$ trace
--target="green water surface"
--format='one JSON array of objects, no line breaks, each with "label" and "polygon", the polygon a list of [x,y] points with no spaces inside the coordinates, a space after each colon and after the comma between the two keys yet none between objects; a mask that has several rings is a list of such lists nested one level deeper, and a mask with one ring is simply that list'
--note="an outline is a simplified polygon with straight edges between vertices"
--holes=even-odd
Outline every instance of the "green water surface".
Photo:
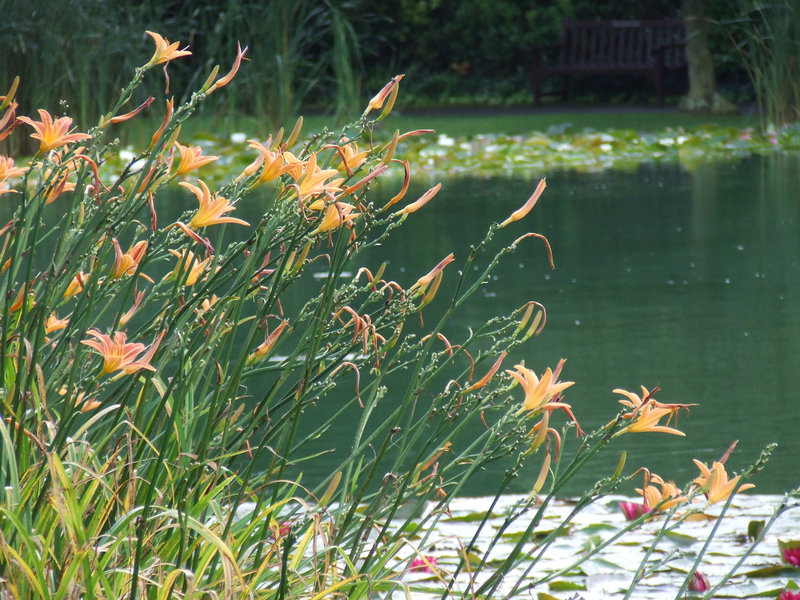
[{"label": "green water surface", "polygon": [[[612,474],[621,450],[628,451],[627,473],[642,465],[682,485],[697,474],[692,457],[708,463],[719,458],[735,439],[739,446],[727,464],[730,470],[742,470],[770,442],[780,443],[767,469],[754,478],[759,493],[778,493],[800,484],[800,393],[800,226],[800,195],[795,184],[800,173],[798,156],[773,156],[697,166],[691,173],[678,165],[648,164],[631,171],[588,174],[557,172],[547,174],[548,187],[538,206],[526,219],[503,230],[509,241],[530,230],[546,234],[554,250],[556,269],[551,272],[540,242],[529,241],[497,271],[495,278],[448,329],[454,335],[499,313],[508,313],[533,298],[548,307],[547,328],[513,358],[540,371],[563,357],[568,358],[562,379],[577,381],[566,394],[585,430],[606,423],[618,409],[612,389],[619,387],[639,393],[639,385],[663,390],[656,396],[661,402],[698,403],[678,423],[686,438],[663,434],[632,434],[619,439],[614,451],[598,458],[569,491],[579,493],[599,477]],[[411,216],[402,230],[374,257],[390,260],[386,275],[407,286],[449,252],[465,258],[470,243],[481,240],[487,221],[503,219],[526,199],[537,182],[517,179],[460,179],[445,181],[441,193],[422,211]],[[528,474],[518,479],[512,491],[528,491],[540,461],[533,461]],[[489,493],[481,481],[468,490],[476,494]],[[348,431],[342,430],[342,444],[347,446]],[[421,193],[427,185],[408,193]]]},{"label": "green water surface", "polygon": [[[777,154],[687,168],[676,164],[648,163],[627,172],[581,173],[569,171],[530,174],[530,178],[453,179],[444,181],[440,193],[381,246],[360,254],[356,263],[374,269],[387,260],[385,276],[407,288],[450,252],[456,254],[435,303],[425,309],[426,326],[434,326],[470,245],[482,239],[489,222],[503,220],[526,200],[541,176],[547,175],[548,189],[530,216],[501,230],[492,245],[495,250],[530,230],[545,234],[553,247],[556,269],[551,271],[542,242],[527,239],[444,331],[451,340],[464,339],[467,330],[498,314],[508,314],[532,299],[547,306],[547,328],[504,362],[505,369],[522,359],[539,373],[562,357],[568,359],[561,379],[577,382],[565,395],[585,430],[607,423],[620,408],[611,389],[619,387],[639,393],[639,385],[662,388],[656,398],[662,402],[697,403],[678,423],[686,438],[662,434],[637,434],[620,437],[611,452],[597,458],[566,492],[577,495],[601,477],[612,474],[622,449],[628,451],[627,473],[643,465],[682,486],[696,474],[692,457],[708,463],[720,457],[734,439],[740,442],[727,467],[735,471],[746,467],[770,441],[780,443],[767,469],[756,475],[757,493],[778,493],[800,484],[800,266],[800,193],[800,157]],[[302,465],[304,482],[311,483],[330,474],[349,451],[356,412],[331,428],[313,449],[337,450]],[[159,224],[169,223],[195,204],[194,196],[177,186],[173,198],[158,197]],[[299,304],[319,293],[325,262],[315,261],[285,304]],[[465,491],[473,496],[491,494],[502,476],[503,464],[486,473]],[[235,215],[256,224],[265,200],[259,191],[239,203]],[[523,493],[529,491],[541,463],[537,457],[507,491]],[[320,402],[304,416],[319,424],[338,406],[335,395]],[[378,205],[396,193],[400,181],[390,180],[373,190]],[[409,202],[423,193],[433,182],[418,182],[408,192]],[[391,390],[372,418],[391,412]],[[566,453],[575,449],[574,433],[566,439]],[[353,395],[352,387],[341,386],[339,393]],[[246,235],[243,227],[234,235]]]}]

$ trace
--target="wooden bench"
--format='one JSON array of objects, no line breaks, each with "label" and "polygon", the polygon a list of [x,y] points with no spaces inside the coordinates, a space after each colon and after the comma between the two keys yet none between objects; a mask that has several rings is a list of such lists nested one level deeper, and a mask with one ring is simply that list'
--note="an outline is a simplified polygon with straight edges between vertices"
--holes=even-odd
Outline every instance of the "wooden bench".
[{"label": "wooden bench", "polygon": [[679,19],[662,20],[616,21],[581,21],[565,20],[562,29],[560,44],[549,46],[538,46],[533,48],[532,77],[535,104],[539,105],[541,83],[544,78],[553,75],[563,75],[563,94],[566,99],[567,87],[566,76],[580,74],[598,75],[615,74],[637,74],[649,76],[654,84],[659,105],[663,105],[663,77],[666,70],[683,68],[686,64],[684,23]]}]

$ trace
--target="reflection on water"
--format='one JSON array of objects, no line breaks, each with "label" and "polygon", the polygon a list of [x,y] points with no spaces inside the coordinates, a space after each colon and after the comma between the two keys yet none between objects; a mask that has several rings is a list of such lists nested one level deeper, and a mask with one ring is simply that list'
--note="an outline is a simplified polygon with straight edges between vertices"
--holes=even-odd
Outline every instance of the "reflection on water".
[{"label": "reflection on water", "polygon": [[[800,424],[800,298],[799,245],[800,198],[791,183],[800,169],[800,158],[775,156],[725,164],[700,165],[690,173],[675,165],[646,165],[631,173],[580,174],[566,171],[548,174],[548,189],[531,216],[502,232],[511,240],[528,230],[546,233],[554,249],[556,269],[550,272],[543,248],[532,240],[504,263],[482,295],[449,329],[455,332],[536,298],[548,308],[547,328],[517,358],[540,370],[563,357],[568,358],[563,378],[578,382],[566,394],[585,428],[605,424],[618,409],[612,389],[619,387],[638,392],[640,385],[662,388],[657,398],[663,402],[697,403],[688,418],[681,414],[680,426],[686,438],[662,434],[624,436],[616,451],[599,460],[571,492],[578,493],[598,477],[612,473],[622,448],[628,451],[628,472],[641,465],[682,484],[695,475],[692,457],[708,462],[718,459],[734,439],[740,444],[728,464],[734,471],[743,468],[771,441],[780,445],[767,469],[755,479],[760,493],[776,493],[800,484],[798,428]],[[520,205],[531,192],[536,181],[497,180],[448,180],[434,202],[408,220],[406,230],[382,250],[391,261],[387,274],[407,285],[451,250],[461,259],[482,235],[487,219],[499,221]],[[516,491],[528,491],[536,474],[519,480]]]},{"label": "reflection on water", "polygon": [[[778,493],[800,483],[800,439],[796,433],[800,424],[800,316],[798,259],[800,200],[793,184],[800,167],[800,157],[755,157],[734,163],[700,165],[690,173],[675,165],[644,165],[633,172],[593,174],[549,172],[548,189],[531,215],[499,232],[507,243],[529,230],[547,234],[555,254],[556,270],[550,271],[541,242],[527,239],[444,333],[451,339],[461,339],[468,328],[535,298],[549,309],[546,330],[505,363],[507,369],[520,359],[539,371],[567,357],[563,378],[578,382],[566,394],[585,430],[609,421],[619,408],[611,390],[618,387],[638,392],[640,385],[662,388],[657,397],[661,402],[698,403],[679,423],[687,438],[659,434],[622,436],[614,451],[599,459],[567,493],[578,493],[614,469],[622,448],[628,451],[627,473],[642,465],[681,485],[694,475],[693,457],[708,462],[718,458],[734,439],[740,446],[727,465],[735,471],[748,464],[769,441],[781,443],[766,471],[756,477],[758,493]],[[536,180],[500,179],[459,179],[446,182],[438,196],[383,245],[364,254],[358,261],[374,270],[387,259],[386,277],[407,287],[452,251],[459,265],[473,244],[482,238],[488,222],[503,220],[530,195]],[[352,438],[349,413],[320,440],[318,450],[331,447],[346,453]],[[194,197],[179,189],[174,204],[159,198],[159,223],[167,223],[194,204]],[[319,262],[311,266],[304,288],[285,300],[287,308],[318,292],[321,281],[313,275],[324,268]],[[327,474],[338,463],[333,453],[303,465],[305,482]],[[259,193],[243,200],[236,215],[255,224],[263,200]],[[426,323],[433,324],[446,299],[447,285],[456,277],[448,273],[436,301],[425,312]],[[334,399],[325,398],[308,416],[323,422]],[[528,492],[536,475],[527,471],[509,492]],[[396,193],[396,182],[375,189],[377,204]],[[468,492],[481,495],[491,492],[478,481]],[[3,223],[8,220],[11,202],[0,208]],[[421,186],[408,192],[409,200],[427,189]],[[570,434],[566,452],[576,443]]]}]

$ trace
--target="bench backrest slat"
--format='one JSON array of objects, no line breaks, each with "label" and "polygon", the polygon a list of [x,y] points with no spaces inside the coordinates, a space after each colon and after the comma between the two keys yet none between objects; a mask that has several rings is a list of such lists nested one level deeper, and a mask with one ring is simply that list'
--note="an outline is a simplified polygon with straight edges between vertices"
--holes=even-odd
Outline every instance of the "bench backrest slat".
[{"label": "bench backrest slat", "polygon": [[562,32],[563,46],[561,63],[578,67],[583,66],[589,67],[610,66],[645,67],[652,66],[656,60],[656,51],[663,46],[664,65],[668,67],[679,67],[685,63],[685,55],[682,43],[685,37],[682,20],[674,19],[657,21],[577,21],[565,20]]}]

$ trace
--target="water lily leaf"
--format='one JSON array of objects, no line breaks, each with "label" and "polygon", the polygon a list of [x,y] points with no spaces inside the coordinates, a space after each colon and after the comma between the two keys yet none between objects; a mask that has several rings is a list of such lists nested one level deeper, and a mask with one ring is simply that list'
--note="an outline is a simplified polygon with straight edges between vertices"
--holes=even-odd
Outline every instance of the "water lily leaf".
[{"label": "water lily leaf", "polygon": [[665,537],[678,546],[683,547],[692,545],[698,541],[695,537],[689,535],[678,533],[673,531],[665,533]]},{"label": "water lily leaf", "polygon": [[594,534],[596,535],[590,535],[584,543],[582,547],[583,551],[587,553],[594,548],[598,546],[603,542],[603,538],[601,536]]},{"label": "water lily leaf", "polygon": [[475,522],[483,520],[484,518],[489,519],[495,519],[503,517],[501,515],[493,513],[487,516],[486,512],[474,512],[466,514],[449,517],[443,520],[447,522]]},{"label": "water lily leaf", "polygon": [[610,573],[621,573],[627,571],[622,566],[604,558],[597,557],[593,557],[586,560],[580,565],[579,570],[588,576]]},{"label": "water lily leaf", "polygon": [[749,598],[764,597],[776,598],[778,594],[782,591],[783,587],[775,587],[777,582],[770,582],[764,585],[751,580],[736,585],[725,588],[723,593],[718,593],[715,597]]},{"label": "water lily leaf", "polygon": [[[540,530],[533,532],[530,536],[530,541],[534,542],[539,541],[547,537],[556,532],[556,536],[560,536],[569,535],[571,532],[571,526],[548,530]],[[522,531],[523,532],[510,532],[500,535],[502,540],[512,543],[517,543],[522,539],[526,532]]]},{"label": "water lily leaf", "polygon": [[746,577],[765,577],[789,574],[793,574],[797,575],[797,569],[784,565],[772,565],[763,567],[743,573]]},{"label": "water lily leaf", "polygon": [[748,523],[747,532],[747,538],[753,540],[754,540],[760,535],[763,530],[765,526],[765,520],[752,520]]},{"label": "water lily leaf", "polygon": [[550,590],[557,591],[586,591],[586,585],[581,582],[561,580],[562,581],[554,581],[550,582],[548,586]]},{"label": "water lily leaf", "polygon": [[580,530],[582,533],[593,534],[604,531],[616,531],[617,528],[615,526],[608,523],[594,523],[585,527]]}]

